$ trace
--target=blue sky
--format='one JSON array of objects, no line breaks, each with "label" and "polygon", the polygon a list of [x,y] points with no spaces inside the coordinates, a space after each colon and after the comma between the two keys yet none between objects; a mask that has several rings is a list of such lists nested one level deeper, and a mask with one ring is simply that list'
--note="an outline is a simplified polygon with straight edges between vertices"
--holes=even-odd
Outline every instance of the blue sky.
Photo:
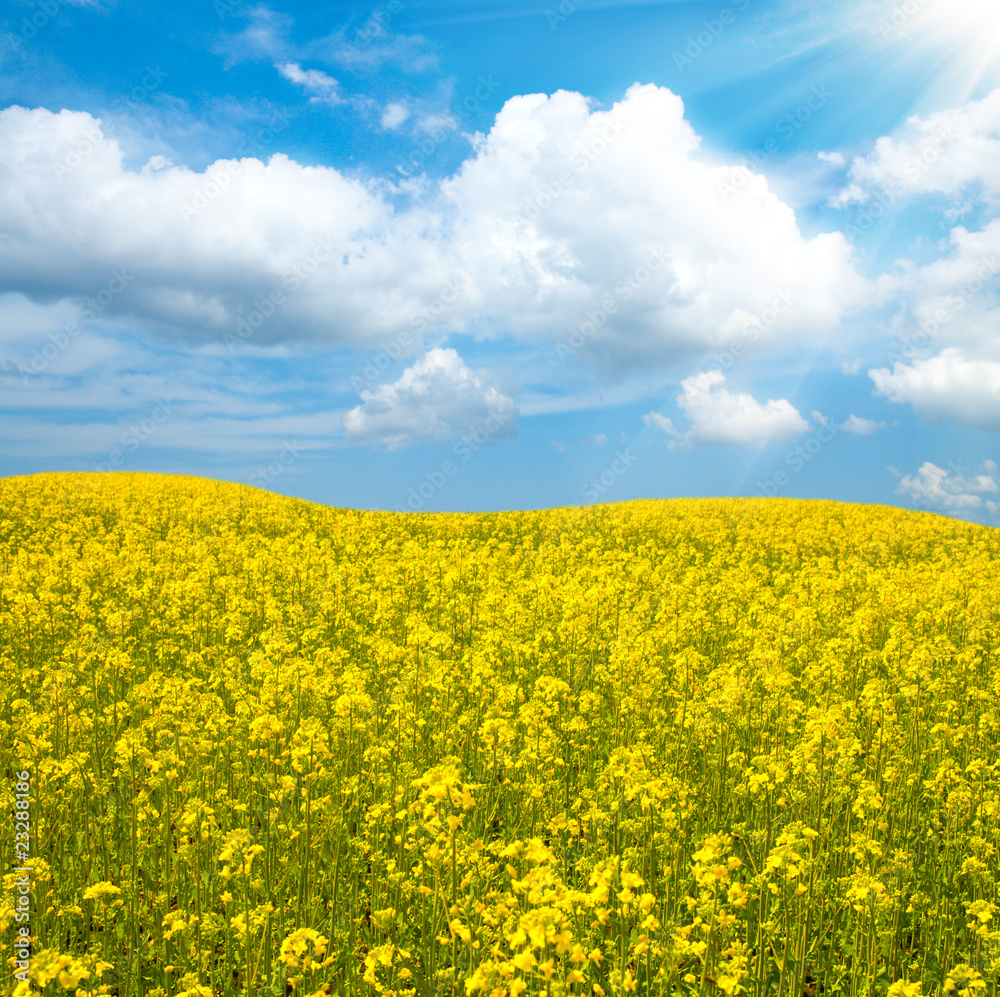
[{"label": "blue sky", "polygon": [[95,469],[203,474],[345,507],[432,510],[532,508],[648,497],[774,495],[900,505],[1000,525],[1000,17],[993,0],[744,0],[692,2],[394,0],[370,5],[194,0],[167,5],[135,0],[11,0],[0,19],[0,475]]}]

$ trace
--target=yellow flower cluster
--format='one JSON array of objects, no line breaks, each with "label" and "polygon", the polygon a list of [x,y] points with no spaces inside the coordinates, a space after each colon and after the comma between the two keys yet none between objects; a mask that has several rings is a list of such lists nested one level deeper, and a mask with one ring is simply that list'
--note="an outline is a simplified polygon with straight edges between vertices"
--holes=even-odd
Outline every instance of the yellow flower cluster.
[{"label": "yellow flower cluster", "polygon": [[[157,997],[244,997],[255,994],[499,997],[647,995],[989,997],[1000,986],[1000,673],[997,647],[1000,533],[932,515],[816,502],[709,499],[482,515],[403,515],[327,508],[225,483],[150,475],[42,475],[0,482],[0,763],[31,774],[31,979],[14,991]],[[0,901],[0,958],[14,960],[18,880],[5,873]],[[0,866],[17,866],[5,839]],[[0,788],[8,812],[14,795],[8,780]]]}]

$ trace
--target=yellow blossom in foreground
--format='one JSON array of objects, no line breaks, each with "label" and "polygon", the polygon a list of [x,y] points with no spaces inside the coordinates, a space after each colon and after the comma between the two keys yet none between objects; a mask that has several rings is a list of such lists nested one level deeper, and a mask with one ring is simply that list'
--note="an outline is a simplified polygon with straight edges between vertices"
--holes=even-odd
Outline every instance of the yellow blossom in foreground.
[{"label": "yellow blossom in foreground", "polygon": [[96,900],[102,903],[106,902],[109,898],[117,896],[121,893],[121,889],[117,886],[109,882],[100,882],[91,886],[84,891],[83,896],[83,900]]},{"label": "yellow blossom in foreground", "polygon": [[865,985],[874,997],[918,997],[929,990],[988,996],[995,976],[997,765],[1000,707],[995,644],[1000,532],[964,522],[900,509],[764,499],[667,501],[479,515],[414,515],[326,508],[226,482],[115,473],[0,478],[0,742],[8,752],[7,813],[32,811],[32,854],[20,873],[4,872],[0,914],[6,959],[28,951],[17,917],[30,912],[32,988],[133,997],[134,980],[150,980],[148,997],[206,997],[206,986],[247,994],[291,984],[296,994],[535,993],[771,993]]},{"label": "yellow blossom in foreground", "polygon": [[325,955],[328,944],[328,940],[312,928],[301,928],[287,936],[281,944],[280,953],[281,961],[290,968],[299,968],[308,969],[317,961],[321,961]]}]

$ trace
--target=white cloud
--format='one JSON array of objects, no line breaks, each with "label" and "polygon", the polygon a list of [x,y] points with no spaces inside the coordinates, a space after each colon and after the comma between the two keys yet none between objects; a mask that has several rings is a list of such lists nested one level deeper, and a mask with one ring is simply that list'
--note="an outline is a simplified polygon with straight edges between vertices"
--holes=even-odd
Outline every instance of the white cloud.
[{"label": "white cloud", "polygon": [[586,442],[587,442],[594,446],[605,446],[608,442],[608,438],[606,434],[600,433],[588,438]]},{"label": "white cloud", "polygon": [[[733,394],[725,388],[725,377],[720,371],[709,371],[684,380],[681,386],[683,391],[676,401],[692,424],[689,432],[671,443],[672,449],[702,445],[735,446],[749,448],[763,448],[770,444],[783,442],[809,429],[809,424],[787,400],[769,400],[763,405],[747,393]],[[654,425],[671,435],[678,435],[671,421],[658,413],[653,412],[644,417],[648,425]]]},{"label": "white cloud", "polygon": [[439,58],[426,38],[420,35],[409,35],[383,30],[368,33],[341,29],[325,37],[300,45],[293,44],[289,37],[295,22],[292,17],[271,9],[265,4],[257,4],[246,11],[247,26],[237,34],[224,35],[216,46],[216,51],[225,55],[228,66],[247,60],[289,61],[306,59],[336,64],[354,72],[375,72],[388,65],[396,66],[408,73],[422,73],[438,65]]},{"label": "white cloud", "polygon": [[[340,434],[341,416],[329,399],[329,387],[323,380],[302,378],[290,390],[280,350],[269,351],[279,362],[272,367],[262,358],[234,358],[223,348],[173,348],[167,343],[136,336],[128,323],[81,322],[83,303],[58,302],[45,307],[28,303],[20,295],[0,295],[0,399],[8,417],[0,420],[0,455],[31,458],[59,457],[91,470],[95,461],[106,461],[113,448],[122,451],[121,469],[166,469],[167,452],[212,454],[211,468],[231,474],[244,454],[269,455],[286,440],[297,440],[305,450],[334,447]],[[140,426],[166,400],[153,432],[122,440],[132,426]],[[12,328],[21,329],[22,336],[10,336]]]},{"label": "white cloud", "polygon": [[1000,89],[984,99],[922,118],[914,116],[897,136],[879,139],[871,156],[855,159],[850,172],[861,201],[878,192],[882,202],[905,193],[954,196],[961,206],[985,206],[988,218],[977,232],[961,225],[951,229],[948,244],[934,261],[918,266],[903,260],[897,270],[878,279],[876,300],[897,306],[889,326],[900,340],[900,351],[889,357],[894,366],[869,371],[878,393],[900,404],[911,404],[923,416],[936,420],[950,418],[959,423],[1000,432],[1000,302],[996,293],[1000,283],[1000,218],[995,217],[1000,201]]},{"label": "white cloud", "polygon": [[846,164],[846,160],[843,154],[839,152],[832,152],[832,153],[820,151],[818,157],[820,161],[838,167],[844,167]]},{"label": "white cloud", "polygon": [[384,109],[380,121],[381,127],[385,130],[389,131],[397,129],[401,125],[408,119],[410,113],[404,104],[397,102],[391,102]]},{"label": "white cloud", "polygon": [[340,93],[340,87],[337,80],[320,70],[314,69],[303,70],[299,63],[291,62],[277,64],[276,67],[281,75],[290,82],[303,88],[310,96],[310,102],[320,102],[335,105],[343,103],[344,99]]},{"label": "white cloud", "polygon": [[226,35],[215,45],[215,52],[224,55],[227,67],[246,61],[266,59],[272,61],[285,60],[293,49],[288,39],[295,20],[284,14],[271,10],[265,5],[257,5],[247,12],[248,23],[244,29],[235,35]]},{"label": "white cloud", "polygon": [[860,373],[861,365],[860,359],[856,359],[852,361],[842,363],[841,368],[842,373],[847,376],[855,376]]},{"label": "white cloud", "polygon": [[[615,310],[577,353],[611,374],[676,361],[732,341],[788,290],[794,302],[753,348],[831,329],[858,295],[861,283],[852,270],[850,246],[840,233],[804,238],[791,211],[758,175],[730,196],[724,190],[734,171],[699,153],[700,140],[684,117],[683,101],[664,87],[635,85],[609,110],[597,110],[580,94],[563,91],[510,98],[459,173],[442,185],[446,201],[458,211],[454,240],[481,287],[490,288],[491,305],[520,336],[566,338],[609,300]],[[654,251],[660,251],[660,262],[646,267]]]},{"label": "white cloud", "polygon": [[885,191],[897,196],[901,194],[957,194],[969,185],[975,185],[991,200],[1000,196],[1000,170],[996,167],[1000,159],[1000,88],[981,100],[921,117],[912,116],[897,136],[879,138],[871,155],[853,159],[850,170],[851,186],[836,199],[840,203],[870,200],[873,191]]},{"label": "white cloud", "polygon": [[973,360],[958,349],[948,348],[935,356],[916,361],[912,364],[896,363],[893,370],[882,368],[868,371],[875,384],[877,393],[899,404],[909,403],[922,415],[933,420],[951,418],[958,423],[1000,433],[1000,361]]},{"label": "white cloud", "polygon": [[517,410],[513,400],[496,387],[485,373],[471,371],[454,349],[435,348],[429,351],[412,366],[406,369],[395,383],[360,392],[364,403],[347,412],[343,420],[346,437],[356,442],[379,442],[391,450],[420,441],[445,442],[482,427],[493,439],[508,436],[514,432]]},{"label": "white cloud", "polygon": [[435,137],[443,133],[457,129],[458,123],[455,117],[449,113],[429,113],[421,116],[416,123],[416,130],[423,132]]},{"label": "white cloud", "polygon": [[921,504],[950,513],[964,513],[975,512],[985,508],[994,516],[1000,511],[1000,507],[993,500],[984,500],[982,495],[1000,493],[1000,486],[995,476],[996,466],[987,461],[982,468],[989,473],[968,477],[956,472],[947,471],[930,462],[925,462],[915,475],[905,475],[897,488],[897,493],[908,497]]},{"label": "white cloud", "polygon": [[8,348],[16,346],[31,345],[51,336],[65,335],[65,327],[72,322],[79,322],[81,308],[65,300],[45,305],[32,301],[22,294],[14,292],[0,295],[0,346]]},{"label": "white cloud", "polygon": [[987,223],[980,231],[970,231],[960,226],[951,231],[949,248],[940,259],[921,267],[908,268],[903,273],[889,275],[879,280],[882,292],[901,302],[896,322],[901,336],[921,339],[923,346],[955,346],[985,358],[1000,359],[1000,302],[996,295],[1000,283],[1000,218]]},{"label": "white cloud", "polygon": [[[196,342],[221,338],[275,290],[286,298],[253,333],[254,344],[298,340],[372,347],[409,335],[411,354],[428,328],[490,336],[511,334],[528,341],[562,339],[608,300],[614,305],[599,333],[577,353],[612,379],[631,370],[650,370],[731,341],[788,293],[792,304],[760,334],[752,349],[818,336],[836,325],[861,288],[842,234],[801,235],[793,212],[756,177],[753,190],[726,199],[716,186],[730,172],[698,154],[699,138],[684,119],[681,99],[662,87],[634,86],[611,110],[595,110],[582,95],[564,91],[511,98],[458,172],[402,207],[394,207],[379,193],[387,184],[349,179],[334,168],[301,166],[288,158],[221,160],[198,172],[157,159],[148,171],[126,169],[119,144],[88,113],[12,107],[0,112],[0,232],[0,289],[15,287],[37,302],[86,294],[110,268],[127,264],[138,273],[133,292],[109,311],[129,315],[144,331],[174,332]],[[296,62],[282,62],[281,72],[319,99],[338,100],[334,78]],[[98,141],[78,166],[57,176],[52,165],[90,134]]]},{"label": "white cloud", "polygon": [[851,414],[846,421],[842,424],[840,428],[851,434],[863,436],[872,435],[880,429],[885,427],[885,423],[875,421],[867,419]]},{"label": "white cloud", "polygon": [[652,411],[642,416],[646,425],[651,428],[657,428],[669,436],[678,437],[682,435],[675,427],[671,419],[658,412]]},{"label": "white cloud", "polygon": [[383,30],[362,39],[341,30],[311,46],[312,50],[353,71],[376,71],[387,65],[393,65],[410,74],[420,74],[436,67],[441,62],[427,38],[419,34],[409,34]]},{"label": "white cloud", "polygon": [[[125,169],[119,143],[100,134],[100,123],[85,113],[14,107],[0,112],[0,228],[9,236],[0,242],[0,290],[14,287],[36,302],[92,295],[103,286],[112,270],[126,265],[135,276],[128,292],[109,304],[102,318],[128,316],[141,330],[171,332],[191,342],[218,342],[235,332],[242,317],[256,321],[250,342],[254,345],[296,340],[367,347],[409,336],[406,353],[419,347],[420,311],[437,300],[456,271],[437,243],[425,236],[425,213],[418,207],[398,219],[389,204],[363,184],[327,167],[304,167],[280,154],[269,159],[220,160],[198,173],[181,166],[136,171]],[[66,149],[93,147],[75,167],[58,176],[53,167],[66,159]],[[276,308],[267,302],[272,293],[280,298]]]}]

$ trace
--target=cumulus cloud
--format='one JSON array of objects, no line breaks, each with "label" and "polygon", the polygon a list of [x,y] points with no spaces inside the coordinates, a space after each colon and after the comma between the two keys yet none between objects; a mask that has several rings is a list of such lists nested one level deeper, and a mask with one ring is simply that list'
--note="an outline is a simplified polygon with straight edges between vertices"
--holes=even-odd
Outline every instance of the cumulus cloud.
[{"label": "cumulus cloud", "polygon": [[1000,493],[996,472],[996,465],[988,461],[983,466],[984,473],[973,476],[966,476],[956,471],[947,471],[930,462],[925,462],[915,474],[903,476],[896,493],[906,496],[923,505],[946,512],[958,514],[975,512],[984,509],[996,517],[1000,507],[993,499],[984,499],[983,495],[995,495]]},{"label": "cumulus cloud", "polygon": [[405,370],[396,382],[361,392],[363,403],[348,412],[343,419],[346,436],[356,442],[376,442],[394,450],[421,441],[445,442],[481,428],[493,438],[508,436],[514,432],[517,410],[513,400],[499,389],[485,373],[471,371],[454,349],[435,348],[429,351],[413,365]]},{"label": "cumulus cloud", "polygon": [[725,376],[717,371],[712,371],[702,376],[687,379],[682,382],[683,393],[678,397],[678,404],[692,423],[693,442],[701,444],[730,445],[753,448],[760,448],[772,443],[781,443],[807,430],[809,424],[787,400],[769,400],[763,405],[746,393],[731,394],[725,387]]},{"label": "cumulus cloud", "polygon": [[[510,99],[458,173],[442,185],[444,197],[459,212],[453,241],[472,264],[478,285],[490,288],[493,307],[519,335],[569,337],[574,329],[598,313],[600,329],[578,353],[610,373],[675,361],[731,341],[770,308],[778,295],[790,290],[794,305],[760,337],[760,345],[832,329],[860,291],[847,241],[840,233],[803,237],[792,210],[770,191],[763,176],[752,177],[732,197],[723,192],[733,170],[700,154],[700,139],[685,118],[682,100],[666,88],[636,84],[609,110],[597,110],[579,93],[531,94]],[[664,263],[648,262],[655,249]]]},{"label": "cumulus cloud", "polygon": [[997,296],[1000,280],[1000,220],[993,220],[978,231],[970,231],[960,225],[951,231],[948,248],[940,259],[921,267],[916,267],[882,278],[880,282],[884,291],[899,301],[899,311],[895,322],[902,336],[923,347],[958,347],[984,359],[1000,359],[1000,300]]},{"label": "cumulus cloud", "polygon": [[[352,180],[333,168],[303,166],[288,158],[221,160],[198,172],[157,159],[156,168],[129,170],[117,143],[86,113],[12,107],[0,112],[0,229],[0,289],[17,289],[38,302],[85,294],[110,268],[127,264],[138,274],[133,294],[110,307],[142,327],[199,341],[219,339],[249,317],[268,311],[252,333],[254,345],[294,340],[371,347],[414,333],[412,351],[427,328],[535,341],[561,339],[594,312],[604,310],[599,332],[576,353],[611,379],[633,370],[660,367],[724,343],[755,323],[763,330],[751,349],[822,334],[836,325],[861,287],[842,234],[801,235],[793,212],[757,176],[737,197],[721,197],[717,184],[729,171],[704,157],[678,97],[662,87],[636,85],[612,108],[598,111],[579,93],[512,97],[457,173],[396,208],[385,199],[386,183]],[[285,76],[318,99],[337,100],[334,78],[289,60],[279,64]],[[759,320],[782,293],[793,302],[774,324]],[[73,167],[56,174],[53,166],[74,148],[86,151]],[[274,310],[263,300],[277,290],[285,297]]]},{"label": "cumulus cloud", "polygon": [[840,428],[849,433],[856,435],[865,436],[872,435],[880,429],[885,427],[885,423],[867,419],[851,414],[845,422],[841,424]]},{"label": "cumulus cloud", "polygon": [[1000,395],[997,388],[1000,369],[1000,219],[996,215],[1000,199],[1000,89],[983,99],[921,118],[914,116],[897,136],[881,138],[870,155],[856,159],[851,167],[853,193],[844,192],[841,201],[894,198],[903,194],[951,196],[960,206],[984,209],[986,220],[978,231],[959,224],[951,230],[947,245],[938,258],[919,267],[906,262],[878,280],[876,298],[897,308],[889,324],[900,340],[900,352],[890,357],[895,366],[868,370],[878,393],[898,404],[911,404],[920,414],[935,420],[946,419],[992,431],[1000,431]]},{"label": "cumulus cloud", "polygon": [[944,258],[893,279],[901,307],[893,322],[902,341],[902,360],[896,360],[892,370],[883,367],[869,371],[878,393],[899,404],[911,404],[920,413],[934,419],[951,418],[960,423],[1000,431],[1000,395],[997,388],[1000,369],[1000,305],[996,293],[1000,271],[1000,221],[994,221],[977,233],[959,227],[951,233],[951,249]]},{"label": "cumulus cloud", "polygon": [[654,411],[644,416],[645,423],[675,438],[670,443],[670,449],[686,449],[700,445],[734,446],[748,448],[763,448],[770,444],[783,442],[809,429],[809,424],[787,400],[769,400],[763,405],[748,393],[731,393],[725,386],[725,377],[720,371],[711,371],[683,380],[682,393],[677,399],[678,405],[692,424],[685,434],[675,427],[672,420]]},{"label": "cumulus cloud", "polygon": [[1000,361],[974,360],[958,349],[949,348],[937,355],[908,364],[896,363],[893,369],[882,368],[869,371],[877,393],[894,402],[911,404],[918,413],[932,420],[954,419],[958,423],[1000,433]]},{"label": "cumulus cloud", "polygon": [[996,165],[1000,160],[1000,88],[981,100],[921,117],[912,116],[898,135],[879,138],[871,154],[854,159],[850,168],[851,185],[834,200],[841,204],[869,200],[875,191],[887,191],[896,196],[903,194],[936,194],[955,195],[972,184],[991,200],[1000,196],[1000,172]]},{"label": "cumulus cloud", "polygon": [[[385,201],[365,185],[330,168],[302,166],[280,154],[264,163],[252,158],[218,161],[199,173],[180,166],[128,171],[118,142],[101,134],[100,123],[85,113],[13,107],[0,112],[0,186],[7,194],[0,206],[0,228],[9,236],[0,242],[0,290],[18,290],[37,303],[91,295],[106,282],[111,271],[126,265],[135,276],[129,292],[109,304],[104,317],[128,315],[140,329],[170,332],[192,342],[220,342],[248,318],[256,324],[250,342],[257,345],[295,340],[364,347],[419,333],[419,314],[454,276],[452,265],[423,233],[425,214],[417,208],[399,220]],[[84,150],[78,161],[66,157],[75,149]],[[56,174],[59,163],[75,164]]]}]

